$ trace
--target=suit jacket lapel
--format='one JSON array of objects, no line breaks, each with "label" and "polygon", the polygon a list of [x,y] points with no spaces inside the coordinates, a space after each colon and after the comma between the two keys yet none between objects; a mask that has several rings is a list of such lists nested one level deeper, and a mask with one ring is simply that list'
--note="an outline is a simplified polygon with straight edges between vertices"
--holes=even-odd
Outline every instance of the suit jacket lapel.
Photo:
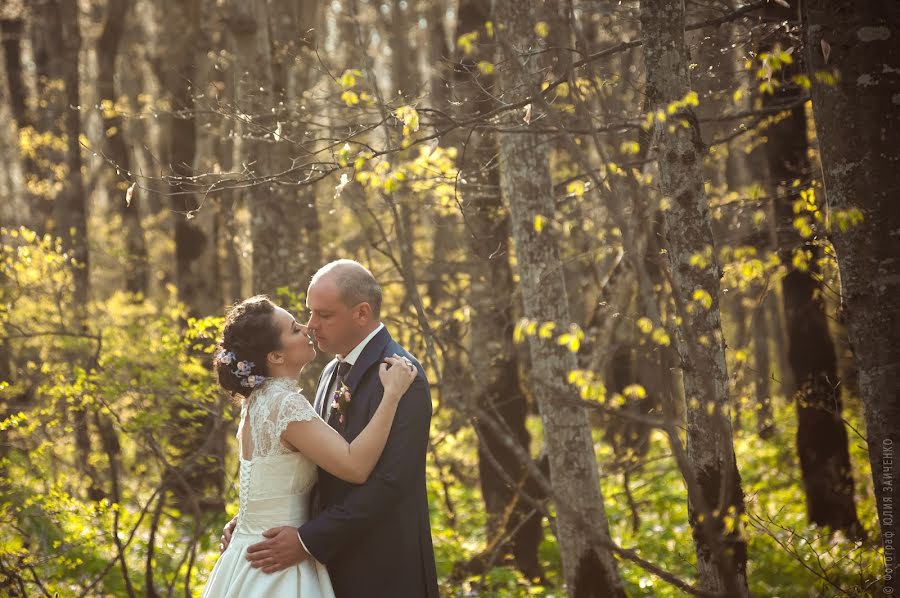
[{"label": "suit jacket lapel", "polygon": [[345,381],[352,395],[355,391],[364,373],[373,365],[380,361],[385,347],[392,339],[385,326],[368,343],[351,368],[349,373]]},{"label": "suit jacket lapel", "polygon": [[332,380],[338,361],[334,359],[326,366],[320,381],[320,383],[316,390],[316,396],[314,406],[315,411],[321,415],[325,397],[331,384]]}]

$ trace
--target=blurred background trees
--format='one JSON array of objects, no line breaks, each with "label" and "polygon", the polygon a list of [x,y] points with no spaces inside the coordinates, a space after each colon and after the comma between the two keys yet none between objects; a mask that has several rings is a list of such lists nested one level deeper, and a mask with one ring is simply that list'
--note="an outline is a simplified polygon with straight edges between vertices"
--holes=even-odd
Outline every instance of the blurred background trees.
[{"label": "blurred background trees", "polygon": [[[895,5],[873,1],[836,3],[529,2],[450,0],[267,0],[212,2],[208,0],[9,0],[0,6],[0,587],[5,595],[158,595],[198,591],[216,558],[219,530],[236,510],[235,404],[218,392],[208,365],[226,307],[243,297],[265,292],[302,317],[310,274],[328,260],[349,256],[369,266],[385,287],[385,324],[427,365],[436,403],[427,464],[433,531],[444,596],[867,595],[898,584],[886,571],[884,545],[893,532],[891,462],[898,431],[898,262],[896,106],[900,92],[900,16]],[[309,390],[327,356],[320,356],[301,380]]]}]

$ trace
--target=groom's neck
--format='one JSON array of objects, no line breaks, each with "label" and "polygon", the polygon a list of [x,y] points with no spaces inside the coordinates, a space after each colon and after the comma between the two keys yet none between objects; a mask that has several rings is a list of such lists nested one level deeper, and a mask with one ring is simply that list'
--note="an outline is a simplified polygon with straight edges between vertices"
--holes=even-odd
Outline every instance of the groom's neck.
[{"label": "groom's neck", "polygon": [[381,321],[375,321],[365,328],[361,329],[360,334],[351,347],[348,348],[345,353],[336,355],[339,359],[343,359],[370,335],[375,330],[381,325]]}]

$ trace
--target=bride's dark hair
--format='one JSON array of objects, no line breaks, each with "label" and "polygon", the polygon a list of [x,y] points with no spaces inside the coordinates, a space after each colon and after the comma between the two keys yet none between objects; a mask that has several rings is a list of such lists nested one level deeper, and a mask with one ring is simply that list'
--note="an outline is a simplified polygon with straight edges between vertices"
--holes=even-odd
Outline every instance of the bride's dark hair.
[{"label": "bride's dark hair", "polygon": [[[268,376],[267,353],[280,348],[280,332],[274,323],[273,316],[276,307],[266,295],[257,295],[234,305],[227,314],[223,330],[223,336],[215,351],[213,365],[220,387],[231,393],[247,398],[253,390],[253,385],[247,386],[246,381],[253,376]],[[253,366],[249,371],[238,375],[238,362],[252,362]]]}]

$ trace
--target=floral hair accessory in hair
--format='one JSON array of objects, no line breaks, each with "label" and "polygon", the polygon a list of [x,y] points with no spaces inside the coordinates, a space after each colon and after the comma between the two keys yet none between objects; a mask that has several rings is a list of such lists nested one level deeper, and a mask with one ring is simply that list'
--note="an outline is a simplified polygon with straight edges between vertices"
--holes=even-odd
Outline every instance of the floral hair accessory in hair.
[{"label": "floral hair accessory in hair", "polygon": [[266,378],[265,376],[257,375],[249,375],[245,379],[241,381],[242,386],[252,388],[262,383]]},{"label": "floral hair accessory in hair", "polygon": [[[254,388],[266,380],[266,376],[255,374],[250,374],[255,364],[253,362],[244,360],[236,363],[236,369],[231,371],[239,378],[241,378],[241,385],[246,388]],[[233,359],[234,356],[232,352],[229,356]]]},{"label": "floral hair accessory in hair", "polygon": [[246,377],[250,375],[252,369],[255,364],[249,361],[241,361],[236,364],[237,369],[232,372],[239,377]]},{"label": "floral hair accessory in hair", "polygon": [[217,356],[218,362],[228,365],[232,363],[235,357],[234,352],[226,351],[222,350]]}]

